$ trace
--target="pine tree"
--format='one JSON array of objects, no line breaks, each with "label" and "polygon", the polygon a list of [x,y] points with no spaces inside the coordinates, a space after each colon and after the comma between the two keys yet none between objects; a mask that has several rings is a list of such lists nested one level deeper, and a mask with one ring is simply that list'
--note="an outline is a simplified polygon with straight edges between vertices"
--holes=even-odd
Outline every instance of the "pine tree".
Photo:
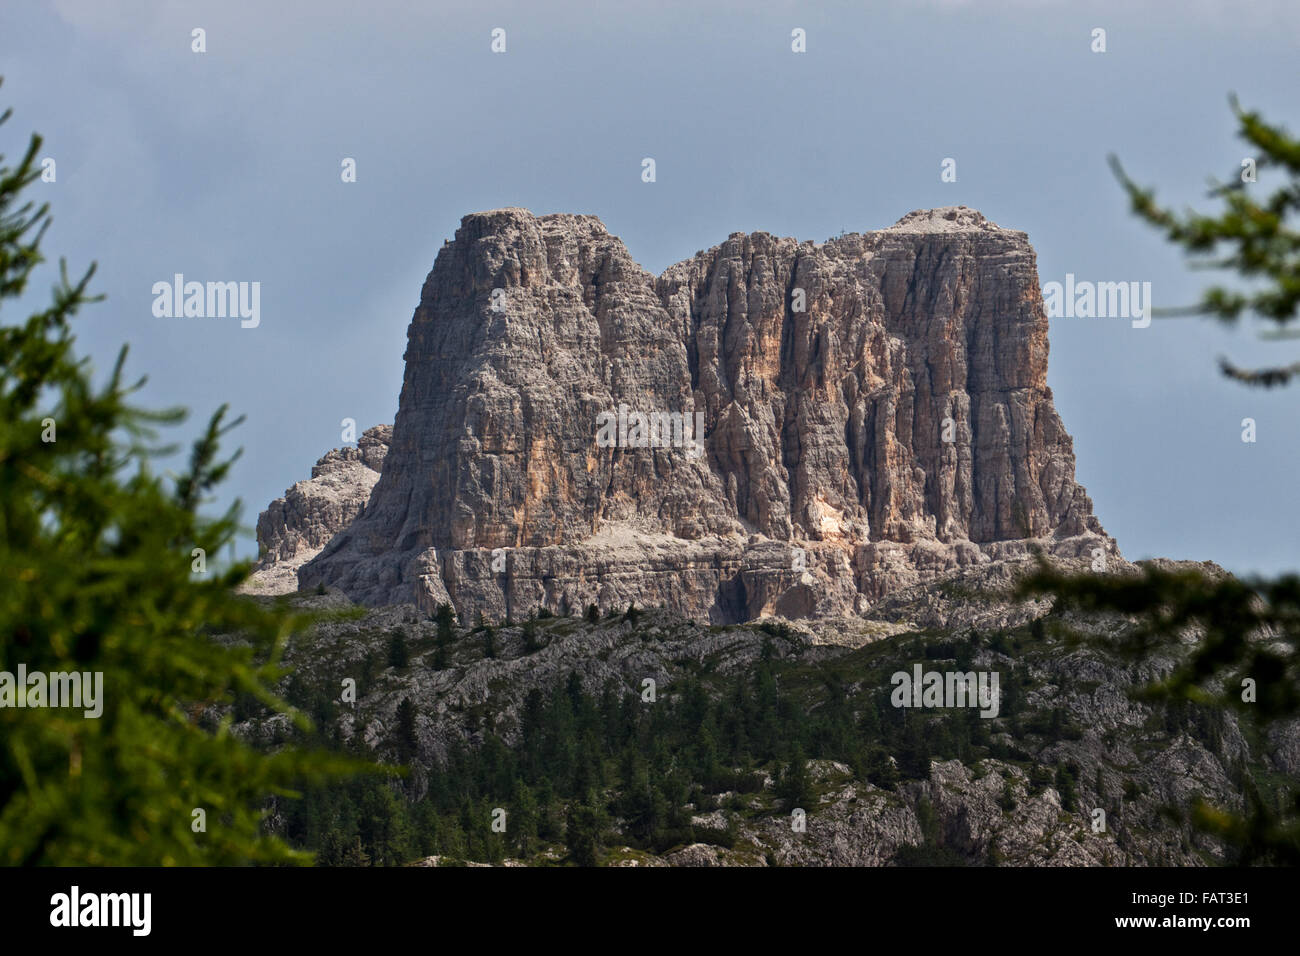
[{"label": "pine tree", "polygon": [[[1218,216],[1191,211],[1180,214],[1156,204],[1154,190],[1140,187],[1126,175],[1116,156],[1110,158],[1111,166],[1130,200],[1132,211],[1196,259],[1199,266],[1233,270],[1252,281],[1253,288],[1246,292],[1218,286],[1207,289],[1198,303],[1189,307],[1159,310],[1160,315],[1209,315],[1231,325],[1246,313],[1285,327],[1300,315],[1300,230],[1292,217],[1300,217],[1300,140],[1284,128],[1267,123],[1259,113],[1243,110],[1234,97],[1229,100],[1238,124],[1238,134],[1253,151],[1255,177],[1236,169],[1226,184],[1216,183],[1210,195],[1224,204]],[[1268,387],[1287,384],[1300,370],[1300,362],[1285,366],[1253,370],[1241,369],[1224,359],[1220,363],[1223,374],[1244,384]],[[1256,200],[1258,170],[1278,170],[1286,179],[1270,196]]]},{"label": "pine tree", "polygon": [[515,778],[513,805],[509,818],[513,847],[521,858],[526,858],[532,853],[538,836],[539,820],[539,809],[533,791],[521,779]]},{"label": "pine tree", "polygon": [[883,747],[874,747],[870,753],[869,762],[869,780],[882,789],[891,790],[895,788],[901,780],[901,776],[895,763]]},{"label": "pine tree", "polygon": [[651,784],[645,764],[638,762],[638,766],[631,776],[625,779],[625,786],[616,811],[625,819],[628,833],[643,845],[649,845],[662,822],[655,812],[658,808],[653,797]]},{"label": "pine tree", "polygon": [[455,618],[451,605],[441,602],[436,609],[434,617],[437,627],[435,641],[435,649],[432,658],[431,665],[434,670],[442,670],[448,668],[450,648],[454,640],[454,624]]},{"label": "pine tree", "polygon": [[455,613],[453,608],[449,603],[441,602],[435,607],[434,620],[438,626],[440,634],[445,633],[449,635],[455,622]]},{"label": "pine tree", "polygon": [[409,697],[405,697],[399,704],[396,712],[397,722],[397,744],[399,761],[404,764],[409,762],[418,754],[419,742],[416,724],[416,709]]},{"label": "pine tree", "polygon": [[394,631],[390,636],[388,648],[388,658],[389,666],[399,669],[403,669],[409,666],[409,651],[403,634],[399,631]]},{"label": "pine tree", "polygon": [[[156,446],[157,428],[181,423],[184,410],[148,411],[132,404],[142,381],[127,383],[125,346],[102,386],[94,384],[89,364],[74,353],[73,318],[98,297],[89,293],[94,266],[74,281],[63,262],[50,304],[31,316],[0,321],[0,671],[90,674],[99,687],[97,717],[75,708],[0,708],[0,864],[88,865],[241,864],[260,861],[311,862],[263,831],[261,810],[270,794],[337,774],[351,764],[285,747],[271,755],[256,752],[238,736],[199,724],[202,709],[247,693],[271,710],[289,711],[270,691],[285,638],[306,619],[232,594],[251,569],[249,562],[214,566],[237,532],[238,504],[215,519],[200,513],[206,497],[226,476],[234,458],[222,459],[219,442],[235,425],[220,407],[192,446],[188,464],[171,480],[157,473],[151,463],[170,448]],[[0,308],[20,297],[39,264],[50,211],[21,197],[39,176],[40,138],[35,135],[15,167],[0,160]],[[207,635],[241,633],[252,646],[213,641]],[[206,810],[208,832],[191,828],[193,810]]]},{"label": "pine tree", "polygon": [[999,806],[1005,811],[1009,812],[1016,809],[1017,803],[1011,781],[1008,777],[1004,782],[1001,794],[999,800]]},{"label": "pine tree", "polygon": [[777,795],[785,802],[787,811],[797,807],[810,811],[815,800],[807,767],[807,761],[801,747],[797,745],[792,750],[791,756],[781,777],[777,789]]},{"label": "pine tree", "polygon": [[530,616],[524,623],[522,629],[522,634],[524,642],[524,649],[526,653],[532,653],[542,648],[543,646],[539,639],[539,629],[537,620],[534,616]]},{"label": "pine tree", "polygon": [[573,862],[579,866],[598,866],[600,862],[600,840],[604,815],[597,808],[595,794],[589,794],[585,802],[570,807],[565,833],[565,842]]},{"label": "pine tree", "polygon": [[315,862],[317,866],[338,866],[343,865],[346,852],[346,844],[340,833],[334,829],[326,830],[321,841],[321,847],[316,856]]},{"label": "pine tree", "polygon": [[[1204,633],[1172,675],[1147,689],[1148,698],[1213,701],[1224,710],[1234,710],[1256,739],[1267,739],[1276,724],[1300,716],[1300,577],[1293,573],[1271,580],[1216,579],[1195,571],[1169,571],[1147,566],[1140,576],[1064,575],[1044,565],[1020,587],[1020,596],[1055,595],[1054,610],[1118,611],[1138,617],[1141,625],[1126,639],[1123,650],[1141,660],[1178,645],[1190,628]],[[1216,183],[1210,195],[1223,204],[1217,215],[1191,211],[1179,214],[1157,204],[1153,190],[1136,185],[1113,156],[1110,161],[1135,214],[1193,257],[1197,265],[1230,270],[1247,281],[1244,289],[1211,286],[1194,306],[1158,313],[1211,316],[1231,325],[1249,313],[1278,327],[1271,337],[1283,342],[1295,337],[1286,327],[1300,315],[1300,157],[1300,138],[1230,99],[1240,138],[1248,144],[1250,158],[1223,184]],[[1276,807],[1247,795],[1245,814],[1202,803],[1193,810],[1193,824],[1236,849],[1239,864],[1300,864],[1300,787],[1289,780],[1281,782]],[[1246,370],[1223,358],[1219,368],[1225,376],[1246,386],[1286,386],[1300,371],[1300,362]],[[1262,196],[1258,173],[1276,172],[1282,179],[1271,193]],[[1243,688],[1250,681],[1251,700]]]},{"label": "pine tree", "polygon": [[371,859],[362,846],[361,839],[357,836],[344,854],[342,860],[342,865],[352,867],[365,867],[371,865]]},{"label": "pine tree", "polygon": [[924,720],[912,714],[908,716],[907,724],[903,734],[903,743],[899,756],[900,769],[905,776],[914,779],[930,779],[931,751],[924,732]]},{"label": "pine tree", "polygon": [[1078,799],[1075,774],[1069,766],[1059,766],[1056,771],[1054,784],[1060,795],[1062,807],[1066,812],[1073,812],[1076,808]]}]

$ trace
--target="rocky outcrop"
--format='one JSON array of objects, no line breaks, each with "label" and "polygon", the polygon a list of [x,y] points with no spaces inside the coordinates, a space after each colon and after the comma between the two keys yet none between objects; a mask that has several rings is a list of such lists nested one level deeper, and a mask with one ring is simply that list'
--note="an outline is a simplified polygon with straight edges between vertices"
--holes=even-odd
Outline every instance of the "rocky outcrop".
[{"label": "rocky outcrop", "polygon": [[[1052,612],[1052,601],[1009,598],[1010,563],[964,568],[955,578],[894,593],[860,617],[708,627],[666,611],[650,610],[631,621],[619,614],[592,624],[580,616],[537,619],[531,643],[522,622],[495,628],[490,655],[481,630],[459,622],[440,652],[437,625],[410,605],[368,609],[360,615],[329,615],[288,642],[283,663],[293,674],[277,686],[299,709],[318,712],[324,734],[340,747],[390,763],[402,761],[401,707],[408,700],[415,708],[410,774],[401,785],[402,802],[420,802],[454,751],[525,747],[528,702],[569,693],[576,682],[593,701],[627,699],[630,709],[680,706],[690,688],[703,686],[714,702],[753,696],[754,674],[765,656],[778,661],[776,687],[809,721],[846,710],[860,730],[836,757],[809,761],[805,831],[792,827],[791,809],[777,791],[783,758],[745,767],[762,781],[739,792],[703,790],[691,798],[689,835],[662,853],[616,848],[625,828],[615,782],[606,862],[616,865],[956,865],[1201,865],[1232,861],[1230,847],[1192,825],[1186,813],[1198,801],[1238,814],[1255,786],[1272,786],[1300,748],[1300,723],[1279,721],[1265,740],[1248,731],[1232,709],[1194,712],[1138,693],[1185,661],[1188,645],[1169,645],[1137,661],[1117,648],[1141,623],[1118,615]],[[997,716],[964,720],[972,734],[960,760],[932,721],[921,731],[933,754],[924,768],[890,780],[842,761],[857,744],[883,747],[890,767],[906,769],[907,737],[891,736],[864,717],[886,706],[895,673],[918,667],[1000,674],[1003,704]],[[269,749],[294,733],[290,715],[267,710],[235,723],[234,733]],[[347,606],[343,595],[295,596],[295,605],[318,610]],[[525,864],[554,865],[568,853],[558,836]],[[357,686],[356,704],[331,704],[348,678]],[[508,783],[488,803],[514,812]],[[394,640],[408,648],[408,664],[392,664]],[[1140,569],[1118,559],[1110,573],[1132,576]],[[665,766],[691,760],[675,750],[664,752]],[[206,719],[220,721],[229,705],[213,705]],[[657,704],[643,699],[648,680],[656,687]],[[1089,567],[1083,560],[1060,563],[1075,573]],[[1198,565],[1165,563],[1172,569],[1197,570]],[[941,719],[955,733],[957,715]]]},{"label": "rocky outcrop", "polygon": [[365,430],[356,446],[334,449],[318,460],[311,472],[311,478],[294,484],[283,497],[273,501],[259,517],[256,529],[259,552],[259,564],[242,589],[247,593],[277,594],[297,591],[297,569],[319,554],[323,547],[362,513],[381,471],[391,438],[392,426],[382,425]]},{"label": "rocky outcrop", "polygon": [[[740,232],[655,277],[640,268],[597,218],[506,209],[470,215],[436,258],[408,332],[405,376],[388,455],[365,510],[298,571],[300,586],[332,585],[369,604],[451,602],[461,615],[520,616],[540,606],[559,612],[588,605],[655,605],[717,622],[860,612],[884,594],[968,567],[1024,555],[1035,545],[1064,556],[1117,554],[1074,476],[1073,450],[1047,386],[1048,329],[1032,250],[1024,233],[1000,228],[969,208],[914,211],[889,229],[816,243]],[[267,541],[282,542],[294,522],[271,515]]]}]

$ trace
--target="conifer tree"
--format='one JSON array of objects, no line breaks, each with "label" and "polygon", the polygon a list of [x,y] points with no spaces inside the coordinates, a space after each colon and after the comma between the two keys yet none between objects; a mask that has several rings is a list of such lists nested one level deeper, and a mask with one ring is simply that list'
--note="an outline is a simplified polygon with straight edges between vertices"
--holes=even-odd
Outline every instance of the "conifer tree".
[{"label": "conifer tree", "polygon": [[[1116,612],[1132,615],[1138,624],[1113,648],[1141,660],[1180,646],[1189,630],[1203,635],[1171,675],[1144,690],[1148,701],[1194,701],[1236,713],[1257,740],[1266,740],[1275,724],[1300,716],[1300,575],[1292,573],[1273,579],[1213,578],[1199,571],[1143,567],[1141,575],[1068,575],[1044,563],[1020,585],[1020,597],[1055,595],[1053,611]],[[1218,214],[1172,211],[1156,203],[1154,191],[1132,182],[1115,157],[1110,160],[1136,214],[1190,254],[1199,265],[1231,270],[1250,282],[1246,290],[1214,285],[1191,307],[1163,311],[1174,314],[1209,315],[1229,324],[1251,314],[1277,327],[1270,336],[1284,342],[1296,336],[1286,328],[1300,311],[1300,138],[1231,99],[1240,135],[1254,154],[1225,184],[1214,183],[1210,196],[1223,204]],[[1282,778],[1267,797],[1248,779],[1244,814],[1202,802],[1191,813],[1192,824],[1233,846],[1239,864],[1300,864],[1300,788],[1292,778]],[[1285,386],[1300,370],[1300,362],[1245,370],[1224,358],[1219,364],[1224,375],[1249,386]],[[1277,173],[1281,181],[1265,196],[1259,174]]]},{"label": "conifer tree", "polygon": [[785,801],[787,810],[799,807],[810,811],[815,799],[807,769],[807,762],[802,748],[796,744],[792,751],[791,756],[781,777],[778,787],[778,796]]},{"label": "conifer tree", "polygon": [[[1213,180],[1210,197],[1222,201],[1222,209],[1216,216],[1189,210],[1180,214],[1157,204],[1153,189],[1138,186],[1125,172],[1116,156],[1110,157],[1111,166],[1129,198],[1133,212],[1191,255],[1196,266],[1231,270],[1253,282],[1248,291],[1217,285],[1205,290],[1199,302],[1187,307],[1159,310],[1156,314],[1213,316],[1229,325],[1250,314],[1284,328],[1300,315],[1300,232],[1296,221],[1300,216],[1300,140],[1282,127],[1266,122],[1259,113],[1242,109],[1234,96],[1229,99],[1238,124],[1238,134],[1252,152],[1225,184]],[[1300,370],[1300,362],[1264,369],[1241,369],[1224,358],[1219,364],[1224,375],[1246,384],[1267,387],[1287,384]],[[1268,196],[1257,199],[1255,194],[1262,189],[1258,174],[1277,171],[1284,180]],[[1284,333],[1273,336],[1282,340],[1295,337]]]},{"label": "conifer tree", "polygon": [[399,669],[403,669],[409,666],[409,652],[404,635],[399,631],[394,631],[390,636],[388,650],[388,660],[389,666]]},{"label": "conifer tree", "polygon": [[396,713],[398,727],[397,732],[397,742],[399,759],[400,763],[407,763],[417,755],[419,746],[419,742],[416,724],[416,712],[413,704],[409,697],[404,697],[398,706]]},{"label": "conifer tree", "polygon": [[535,616],[530,616],[524,623],[522,627],[522,634],[524,642],[524,649],[526,653],[532,653],[542,648],[542,644],[539,638],[539,627]]},{"label": "conifer tree", "polygon": [[[80,673],[87,686],[100,686],[96,716],[71,707],[0,707],[0,864],[110,865],[237,864],[259,861],[311,862],[264,832],[261,809],[271,795],[287,795],[298,781],[322,779],[346,766],[340,759],[309,756],[288,747],[271,756],[255,751],[221,724],[215,730],[199,721],[203,709],[245,694],[274,710],[289,710],[269,690],[287,634],[305,621],[232,594],[251,569],[247,561],[222,569],[214,563],[236,534],[237,504],[219,518],[200,513],[206,495],[226,476],[234,459],[220,457],[220,440],[235,424],[220,407],[194,443],[187,464],[173,480],[157,474],[151,463],[172,448],[156,446],[157,428],[182,422],[183,410],[142,410],[131,402],[143,381],[127,383],[125,346],[102,386],[95,385],[89,364],[75,353],[72,320],[91,302],[92,266],[74,280],[63,262],[49,304],[23,319],[11,312],[44,258],[40,247],[50,221],[48,207],[23,198],[24,190],[39,177],[40,138],[35,135],[14,167],[0,154],[0,673]],[[209,636],[238,632],[254,646],[230,646]],[[2,678],[0,694],[26,692]]]}]

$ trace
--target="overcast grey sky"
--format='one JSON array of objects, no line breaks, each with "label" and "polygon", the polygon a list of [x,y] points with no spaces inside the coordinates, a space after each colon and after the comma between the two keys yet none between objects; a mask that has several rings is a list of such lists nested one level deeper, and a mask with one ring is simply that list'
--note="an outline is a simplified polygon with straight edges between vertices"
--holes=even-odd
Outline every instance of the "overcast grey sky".
[{"label": "overcast grey sky", "polygon": [[[1112,152],[1163,200],[1203,206],[1208,175],[1233,176],[1247,150],[1236,138],[1226,95],[1300,130],[1300,2],[1219,2],[709,2],[600,3],[366,2],[7,0],[0,10],[0,104],[15,107],[0,146],[12,159],[36,129],[57,166],[57,181],[38,186],[55,213],[45,249],[77,268],[98,260],[97,288],[109,297],[80,320],[79,346],[104,371],[124,341],[132,346],[130,370],[150,375],[146,404],[186,404],[194,413],[187,436],[223,401],[249,420],[233,437],[246,451],[226,489],[244,500],[246,523],[340,440],[339,421],[392,422],[400,389],[406,328],[437,250],[467,212],[504,206],[596,214],[653,273],[740,230],[815,239],[884,227],[913,209],[965,203],[1004,227],[1026,230],[1037,251],[1041,280],[1150,281],[1157,306],[1190,303],[1208,279],[1131,215],[1105,160]],[[1221,353],[1243,364],[1296,359],[1300,343],[1261,343],[1250,325],[1230,331],[1205,320],[1158,320],[1141,330],[1122,319],[1052,319],[1049,379],[1099,518],[1127,556],[1213,559],[1240,573],[1297,568],[1300,386],[1265,393],[1223,381],[1214,364]],[[192,279],[261,282],[261,325],[244,330],[237,320],[154,318],[152,285],[179,272]],[[357,159],[357,183],[341,183],[342,158]],[[641,159],[656,158],[657,182],[641,182]],[[944,157],[957,160],[957,182],[939,181]],[[506,30],[506,53],[491,53],[491,30]],[[1241,442],[1241,420],[1257,421],[1257,442]],[[806,30],[807,53],[791,52],[793,28]],[[192,29],[206,30],[206,53],[192,53]],[[1090,50],[1097,27],[1106,29],[1106,53]]]}]

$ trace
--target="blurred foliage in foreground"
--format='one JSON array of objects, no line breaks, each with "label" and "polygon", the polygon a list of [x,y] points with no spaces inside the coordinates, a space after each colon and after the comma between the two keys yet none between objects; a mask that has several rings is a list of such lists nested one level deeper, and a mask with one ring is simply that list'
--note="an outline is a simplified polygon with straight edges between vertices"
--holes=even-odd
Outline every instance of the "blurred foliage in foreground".
[{"label": "blurred foliage in foreground", "polygon": [[[214,414],[182,473],[170,481],[150,471],[150,460],[171,449],[151,447],[154,425],[179,423],[184,411],[149,412],[127,403],[143,382],[123,384],[124,347],[105,386],[95,388],[87,362],[74,356],[69,320],[94,298],[87,291],[93,268],[71,282],[64,264],[48,307],[19,321],[0,314],[0,672],[75,672],[102,675],[102,716],[86,717],[82,708],[0,706],[0,865],[175,865],[310,861],[264,833],[262,808],[271,795],[288,793],[292,782],[327,779],[350,765],[340,758],[287,750],[271,755],[259,753],[228,733],[225,725],[206,732],[196,718],[203,707],[245,693],[285,709],[268,691],[283,640],[300,621],[231,596],[248,567],[194,573],[195,548],[215,558],[236,532],[235,508],[217,520],[198,514],[203,496],[225,476],[231,462],[217,455],[226,409]],[[49,223],[47,206],[24,202],[20,194],[40,176],[36,135],[15,167],[0,162],[0,310],[22,294],[33,271],[43,260],[39,246]],[[239,631],[251,646],[226,647],[206,635]]]},{"label": "blurred foliage in foreground", "polygon": [[[1300,716],[1300,577],[1290,574],[1272,581],[1253,582],[1145,567],[1141,575],[1066,576],[1044,566],[1022,586],[1022,594],[1053,594],[1059,607],[1133,614],[1140,624],[1126,639],[1127,649],[1141,658],[1190,636],[1197,639],[1193,654],[1166,679],[1150,689],[1151,696],[1212,702],[1235,710],[1260,742],[1276,723]],[[1239,125],[1239,135],[1254,151],[1229,184],[1214,184],[1210,195],[1224,203],[1220,214],[1176,213],[1157,204],[1153,190],[1136,186],[1113,156],[1111,164],[1129,196],[1133,211],[1193,257],[1196,266],[1232,270],[1253,283],[1249,292],[1212,286],[1197,305],[1176,312],[1214,316],[1230,324],[1247,312],[1284,327],[1300,313],[1300,232],[1294,225],[1300,209],[1300,140],[1253,112],[1242,109],[1234,98],[1230,101]],[[1255,788],[1247,789],[1247,809],[1242,815],[1201,804],[1193,814],[1195,824],[1236,848],[1241,863],[1300,864],[1300,784],[1290,779],[1268,800]],[[1300,362],[1264,369],[1241,369],[1225,359],[1219,364],[1226,375],[1245,384],[1268,387],[1287,384],[1300,370]],[[1280,171],[1287,178],[1270,194],[1256,200],[1257,172]],[[1280,340],[1295,337],[1283,331],[1270,335]]]},{"label": "blurred foliage in foreground", "polygon": [[[1300,211],[1300,141],[1281,127],[1269,124],[1257,112],[1245,111],[1233,97],[1230,102],[1238,121],[1238,134],[1253,152],[1243,162],[1243,167],[1226,185],[1213,181],[1210,196],[1224,203],[1219,215],[1207,215],[1191,210],[1179,214],[1156,203],[1154,190],[1136,185],[1113,155],[1109,162],[1130,199],[1133,212],[1191,255],[1193,269],[1231,269],[1253,284],[1248,292],[1217,285],[1206,290],[1198,304],[1180,309],[1156,310],[1164,314],[1208,315],[1233,324],[1246,312],[1282,327],[1265,333],[1263,337],[1282,340],[1297,338],[1297,333],[1284,328],[1300,314],[1300,231],[1296,219]],[[1243,369],[1222,358],[1220,368],[1226,376],[1250,385],[1269,387],[1287,384],[1300,370],[1300,362],[1264,369]],[[1280,171],[1286,178],[1270,195],[1256,200],[1259,172]]]},{"label": "blurred foliage in foreground", "polygon": [[[1288,575],[1274,581],[1248,583],[1229,576],[1215,579],[1198,571],[1168,571],[1147,565],[1140,574],[1067,575],[1045,565],[1021,584],[1021,596],[1054,594],[1058,611],[1111,612],[1135,616],[1139,624],[1123,636],[1119,649],[1140,660],[1194,638],[1193,651],[1164,679],[1146,689],[1147,700],[1184,700],[1229,709],[1237,714],[1252,746],[1265,750],[1271,727],[1300,713],[1300,576]],[[1292,778],[1266,799],[1255,784],[1245,784],[1246,811],[1240,815],[1200,802],[1192,812],[1192,822],[1200,829],[1221,838],[1236,851],[1238,864],[1300,864],[1300,786]]]}]

